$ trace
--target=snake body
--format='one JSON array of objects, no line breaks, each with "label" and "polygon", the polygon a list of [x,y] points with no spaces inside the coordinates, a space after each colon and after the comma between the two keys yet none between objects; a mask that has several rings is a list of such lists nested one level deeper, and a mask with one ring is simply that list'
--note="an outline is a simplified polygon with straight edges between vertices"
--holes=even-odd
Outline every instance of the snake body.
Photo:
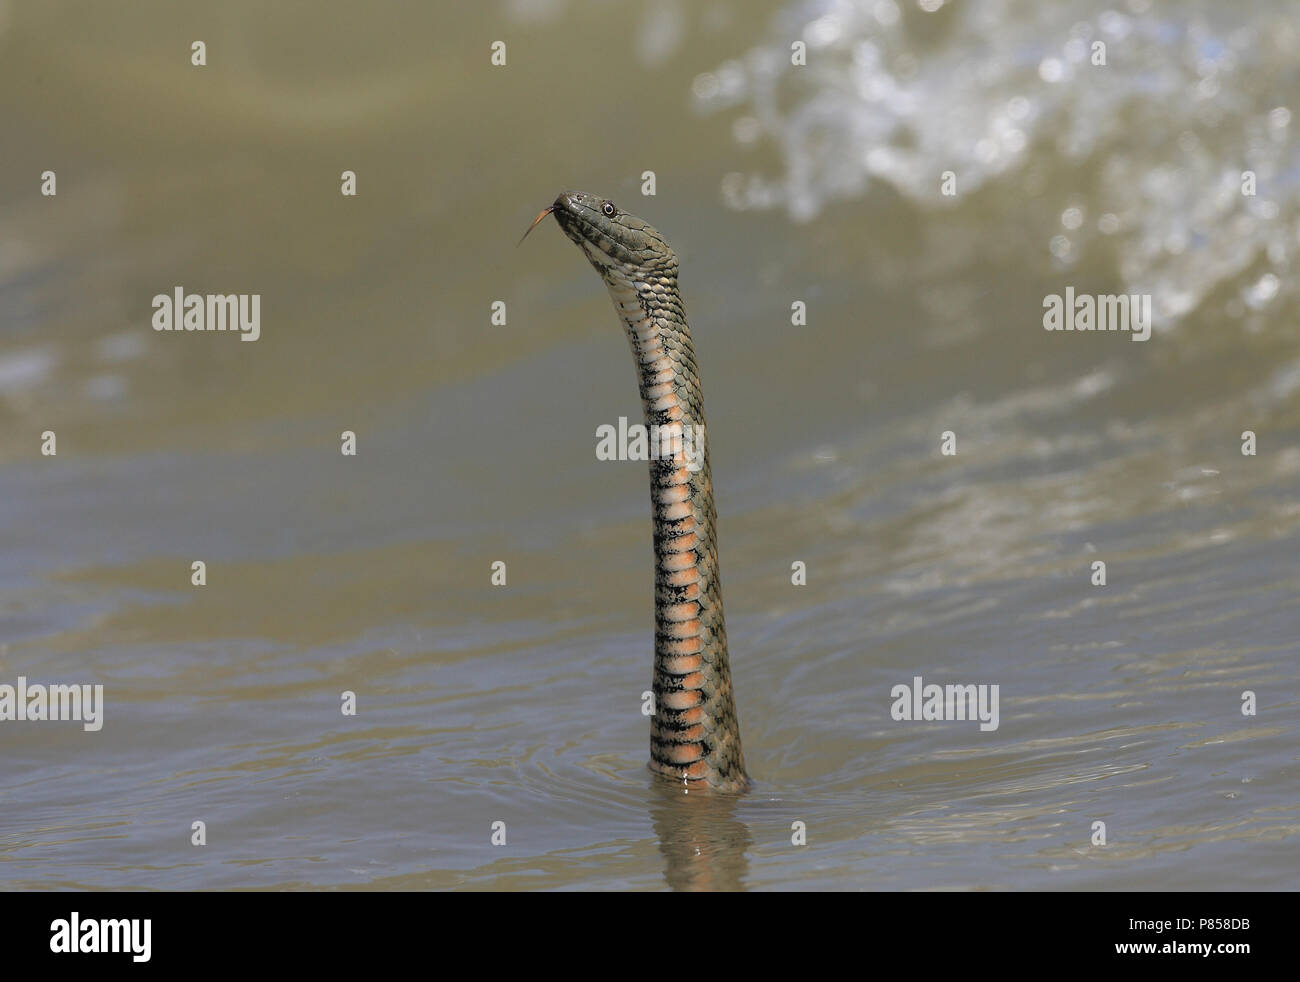
[{"label": "snake body", "polygon": [[704,411],[694,348],[678,287],[676,256],[657,230],[604,199],[580,192],[562,192],[548,211],[554,215],[565,234],[582,249],[605,283],[629,339],[639,374],[639,388],[647,428],[698,437],[691,446],[684,440],[650,463],[655,578],[654,713],[651,718],[651,770],[691,787],[735,792],[748,787],[731,679],[719,573],[715,507],[704,427]]}]

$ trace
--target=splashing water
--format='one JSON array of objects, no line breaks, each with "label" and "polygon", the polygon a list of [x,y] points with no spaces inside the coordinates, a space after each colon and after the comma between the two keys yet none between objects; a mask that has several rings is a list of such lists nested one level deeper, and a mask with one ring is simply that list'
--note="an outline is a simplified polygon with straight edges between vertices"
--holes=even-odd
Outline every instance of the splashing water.
[{"label": "splashing water", "polygon": [[[734,209],[786,207],[794,220],[810,221],[832,202],[859,197],[883,181],[923,210],[937,210],[953,202],[941,193],[942,174],[951,170],[958,198],[990,194],[999,213],[1025,215],[1025,202],[1061,185],[1060,172],[1068,173],[1078,192],[1049,212],[1058,221],[1031,229],[1045,244],[1045,261],[1068,269],[1090,248],[1112,248],[1128,291],[1151,294],[1159,318],[1176,322],[1224,283],[1232,289],[1224,310],[1231,317],[1279,307],[1296,293],[1292,273],[1300,243],[1300,154],[1289,100],[1300,90],[1300,29],[1284,4],[1153,3],[1137,0],[1107,11],[1082,3],[1043,4],[1028,0],[923,1],[915,5],[886,0],[824,0],[789,5],[776,19],[769,41],[694,78],[694,107],[705,115],[737,110],[732,132],[740,145],[772,144],[782,163],[777,175],[733,172],[722,180],[723,199]],[[806,66],[792,63],[792,43],[806,43]]]}]

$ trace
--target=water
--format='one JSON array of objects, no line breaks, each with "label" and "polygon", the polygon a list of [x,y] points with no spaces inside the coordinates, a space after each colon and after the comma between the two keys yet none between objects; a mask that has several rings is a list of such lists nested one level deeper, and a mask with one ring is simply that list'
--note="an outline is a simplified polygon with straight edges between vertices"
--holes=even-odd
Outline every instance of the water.
[{"label": "water", "polygon": [[[0,312],[0,680],[104,684],[105,726],[0,723],[0,882],[9,888],[746,889],[1283,889],[1296,885],[1300,410],[1295,281],[1300,232],[1297,27],[1285,4],[962,3],[518,3],[384,6],[359,17],[343,4],[309,22],[264,5],[0,4]],[[754,793],[740,798],[683,797],[649,778],[641,695],[650,682],[651,578],[644,464],[595,460],[595,427],[641,412],[626,342],[591,267],[548,221],[516,249],[525,224],[565,186],[602,193],[656,225],[676,248],[706,391],[734,675]],[[174,290],[262,294],[262,337],[151,331],[151,297]],[[1153,337],[1044,332],[1043,297],[1065,291],[1151,294]],[[892,720],[891,688],[913,680],[999,685],[1000,725]],[[192,40],[207,41],[207,67],[189,65]],[[796,38],[808,39],[808,65],[788,63]],[[38,194],[42,171],[57,172],[57,197]],[[357,172],[358,196],[339,195],[344,169]],[[490,42],[507,42],[507,66],[490,65]],[[57,433],[57,457],[39,454],[44,430]],[[357,455],[340,454],[341,431],[357,433]],[[190,585],[193,561],[207,563],[207,586]]]}]

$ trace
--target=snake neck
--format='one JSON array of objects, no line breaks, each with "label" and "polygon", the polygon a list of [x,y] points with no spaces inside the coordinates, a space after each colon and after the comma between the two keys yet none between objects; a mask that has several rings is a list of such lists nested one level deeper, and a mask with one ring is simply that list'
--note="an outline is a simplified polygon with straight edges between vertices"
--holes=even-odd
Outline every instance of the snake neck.
[{"label": "snake neck", "polygon": [[602,272],[627,334],[638,369],[641,400],[651,448],[650,475],[655,574],[655,643],[653,689],[655,712],[651,720],[651,769],[690,787],[706,786],[731,792],[748,786],[731,680],[719,572],[716,520],[701,392],[693,344],[677,288],[675,267],[655,276],[634,276],[609,265]]}]

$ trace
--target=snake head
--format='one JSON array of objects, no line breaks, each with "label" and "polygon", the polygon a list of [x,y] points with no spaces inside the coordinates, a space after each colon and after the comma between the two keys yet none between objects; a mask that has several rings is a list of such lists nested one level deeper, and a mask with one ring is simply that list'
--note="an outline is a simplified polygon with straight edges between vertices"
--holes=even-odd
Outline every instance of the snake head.
[{"label": "snake head", "polygon": [[677,267],[675,254],[657,230],[641,219],[620,209],[610,200],[582,192],[564,191],[556,198],[551,210],[565,234],[579,246],[602,275],[612,266],[621,266],[624,274],[646,273],[658,276],[675,275]]}]

